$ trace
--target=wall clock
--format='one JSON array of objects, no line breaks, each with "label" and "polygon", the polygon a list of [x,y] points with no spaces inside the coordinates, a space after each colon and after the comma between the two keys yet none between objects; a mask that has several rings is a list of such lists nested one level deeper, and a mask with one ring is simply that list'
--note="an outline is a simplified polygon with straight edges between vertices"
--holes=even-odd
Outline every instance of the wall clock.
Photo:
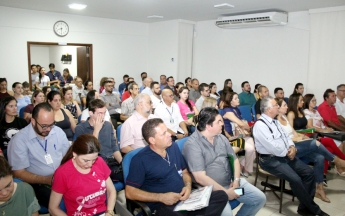
[{"label": "wall clock", "polygon": [[60,21],[62,20],[58,21],[54,24],[53,29],[56,35],[61,36],[59,37],[63,37],[66,36],[69,32],[69,28],[68,24],[64,21]]}]

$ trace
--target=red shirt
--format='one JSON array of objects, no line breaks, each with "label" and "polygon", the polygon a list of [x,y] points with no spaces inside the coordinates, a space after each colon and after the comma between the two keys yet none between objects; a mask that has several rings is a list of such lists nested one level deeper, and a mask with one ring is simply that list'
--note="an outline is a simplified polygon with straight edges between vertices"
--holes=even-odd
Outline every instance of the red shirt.
[{"label": "red shirt", "polygon": [[87,216],[101,213],[107,210],[106,199],[106,181],[110,174],[110,170],[107,165],[101,157],[98,157],[88,174],[83,174],[76,170],[73,164],[72,159],[68,161],[57,169],[54,175],[54,179],[52,189],[53,190],[58,193],[63,194],[63,196],[67,211],[67,215],[71,216],[78,215],[83,215]]},{"label": "red shirt", "polygon": [[130,95],[129,91],[125,91],[122,96],[122,101],[124,101],[130,97]]},{"label": "red shirt", "polygon": [[333,122],[338,125],[340,125],[340,123],[337,115],[335,106],[333,105],[331,106],[325,101],[319,105],[317,109],[324,121],[324,123],[327,127],[328,126],[327,121],[331,120]]}]

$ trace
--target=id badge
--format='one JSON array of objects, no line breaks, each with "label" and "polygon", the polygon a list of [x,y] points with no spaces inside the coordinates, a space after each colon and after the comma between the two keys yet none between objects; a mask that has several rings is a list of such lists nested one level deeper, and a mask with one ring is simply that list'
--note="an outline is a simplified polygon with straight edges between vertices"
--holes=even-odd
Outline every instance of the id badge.
[{"label": "id badge", "polygon": [[46,162],[48,165],[53,163],[53,162],[52,158],[50,154],[47,154],[43,157],[45,157]]},{"label": "id badge", "polygon": [[174,124],[174,119],[172,117],[170,120],[171,125],[172,124]]}]

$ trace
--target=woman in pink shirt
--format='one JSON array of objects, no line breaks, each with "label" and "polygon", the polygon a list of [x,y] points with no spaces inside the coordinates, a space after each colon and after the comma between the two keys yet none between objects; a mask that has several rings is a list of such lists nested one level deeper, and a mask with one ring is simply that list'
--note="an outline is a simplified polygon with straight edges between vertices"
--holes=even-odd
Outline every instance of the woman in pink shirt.
[{"label": "woman in pink shirt", "polygon": [[179,107],[181,115],[187,125],[192,125],[193,121],[189,120],[187,119],[189,119],[187,115],[193,116],[199,114],[199,112],[195,105],[193,101],[188,99],[189,93],[189,89],[186,87],[181,87],[179,90],[179,96],[180,100],[176,103]]}]

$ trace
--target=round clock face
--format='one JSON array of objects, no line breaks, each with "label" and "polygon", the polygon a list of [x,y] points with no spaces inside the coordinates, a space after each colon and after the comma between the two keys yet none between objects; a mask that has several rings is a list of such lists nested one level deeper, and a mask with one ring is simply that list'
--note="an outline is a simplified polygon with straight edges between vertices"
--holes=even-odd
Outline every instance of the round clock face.
[{"label": "round clock face", "polygon": [[54,24],[53,29],[56,35],[61,36],[59,37],[63,37],[67,35],[69,31],[69,27],[67,23],[63,21],[58,21]]}]

